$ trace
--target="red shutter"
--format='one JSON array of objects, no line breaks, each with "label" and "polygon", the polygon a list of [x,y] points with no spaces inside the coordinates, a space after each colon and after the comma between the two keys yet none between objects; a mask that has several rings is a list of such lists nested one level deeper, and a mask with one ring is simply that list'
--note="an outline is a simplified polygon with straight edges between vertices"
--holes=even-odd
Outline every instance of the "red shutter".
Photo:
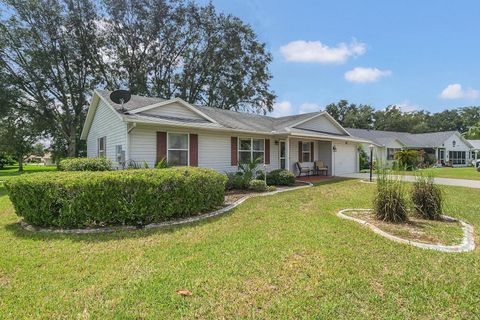
[{"label": "red shutter", "polygon": [[156,159],[157,163],[163,159],[167,159],[167,133],[165,132],[157,132]]},{"label": "red shutter", "polygon": [[265,164],[270,164],[270,141],[269,139],[265,139],[265,147],[264,151],[265,155]]},{"label": "red shutter", "polygon": [[311,142],[311,162],[314,162],[314,142]]},{"label": "red shutter", "polygon": [[298,144],[298,162],[302,162],[303,158],[302,160],[302,150],[303,152],[302,147],[303,149],[302,141],[299,141]]},{"label": "red shutter", "polygon": [[189,137],[190,141],[189,142],[189,148],[190,146],[189,155],[190,161],[189,165],[195,167],[199,166],[198,165],[198,135],[196,134],[190,134]]},{"label": "red shutter", "polygon": [[238,164],[238,141],[237,137],[231,137],[231,165],[233,166],[237,166]]}]

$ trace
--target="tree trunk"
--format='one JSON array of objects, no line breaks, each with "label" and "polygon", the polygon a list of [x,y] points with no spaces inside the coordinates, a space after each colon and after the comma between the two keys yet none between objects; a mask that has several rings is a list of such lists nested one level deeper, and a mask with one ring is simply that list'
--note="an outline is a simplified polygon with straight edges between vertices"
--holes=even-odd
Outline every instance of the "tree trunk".
[{"label": "tree trunk", "polygon": [[23,172],[23,159],[24,158],[20,157],[18,159],[19,169],[18,167],[18,172]]},{"label": "tree trunk", "polygon": [[70,130],[70,134],[68,144],[68,157],[76,157],[77,155],[77,140],[75,127]]}]

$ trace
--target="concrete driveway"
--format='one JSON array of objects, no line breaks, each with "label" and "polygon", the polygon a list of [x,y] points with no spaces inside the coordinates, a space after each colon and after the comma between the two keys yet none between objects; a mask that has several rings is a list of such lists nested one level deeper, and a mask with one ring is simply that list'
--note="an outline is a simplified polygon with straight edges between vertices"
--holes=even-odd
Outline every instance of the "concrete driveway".
[{"label": "concrete driveway", "polygon": [[[455,186],[459,186],[473,188],[480,188],[480,181],[476,180],[455,179],[447,178],[434,178],[434,183],[444,185]],[[346,174],[340,175],[342,177],[361,179],[368,180],[369,178],[369,173],[354,173],[350,174]],[[416,178],[413,176],[397,176],[406,181],[413,182]],[[376,179],[376,175],[374,174],[372,179]]]}]

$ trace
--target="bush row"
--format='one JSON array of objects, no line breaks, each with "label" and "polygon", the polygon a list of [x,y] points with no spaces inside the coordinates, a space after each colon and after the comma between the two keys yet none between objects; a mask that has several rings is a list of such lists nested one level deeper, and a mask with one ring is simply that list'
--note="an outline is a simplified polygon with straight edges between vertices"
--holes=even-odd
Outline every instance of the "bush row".
[{"label": "bush row", "polygon": [[145,169],[122,171],[96,172],[70,172],[42,173],[31,175],[24,175],[6,182],[6,188],[17,213],[28,223],[39,226],[70,228],[119,225],[141,225],[194,215],[204,211],[213,209],[223,204],[224,200],[225,176],[212,170],[206,169],[182,167],[162,170]]},{"label": "bush row", "polygon": [[107,171],[112,170],[112,161],[103,157],[98,158],[68,158],[61,161],[59,165],[59,170],[64,171]]}]

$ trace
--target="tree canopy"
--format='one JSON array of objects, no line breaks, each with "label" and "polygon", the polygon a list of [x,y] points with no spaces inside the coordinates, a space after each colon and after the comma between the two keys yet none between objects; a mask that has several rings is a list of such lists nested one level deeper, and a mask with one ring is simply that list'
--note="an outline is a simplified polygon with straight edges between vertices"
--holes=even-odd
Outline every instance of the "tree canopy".
[{"label": "tree canopy", "polygon": [[271,74],[268,67],[272,57],[250,26],[236,17],[216,12],[212,4],[202,6],[192,2],[176,0],[4,0],[7,10],[1,11],[0,34],[0,64],[10,82],[22,95],[27,103],[21,107],[33,118],[41,119],[45,130],[53,139],[53,148],[70,156],[77,156],[84,147],[79,139],[91,93],[95,87],[111,89],[128,88],[132,93],[167,98],[180,97],[191,103],[226,109],[264,113],[272,110],[275,96],[269,85]]},{"label": "tree canopy", "polygon": [[458,131],[462,133],[471,132],[466,135],[475,136],[476,128],[480,127],[480,106],[472,106],[454,109],[449,109],[436,113],[432,113],[423,110],[408,112],[403,112],[400,107],[393,105],[388,106],[384,109],[375,111],[374,107],[367,105],[350,103],[346,100],[340,100],[339,102],[330,104],[325,107],[325,110],[331,114],[339,123],[348,128],[368,129],[417,133],[445,131]]}]

